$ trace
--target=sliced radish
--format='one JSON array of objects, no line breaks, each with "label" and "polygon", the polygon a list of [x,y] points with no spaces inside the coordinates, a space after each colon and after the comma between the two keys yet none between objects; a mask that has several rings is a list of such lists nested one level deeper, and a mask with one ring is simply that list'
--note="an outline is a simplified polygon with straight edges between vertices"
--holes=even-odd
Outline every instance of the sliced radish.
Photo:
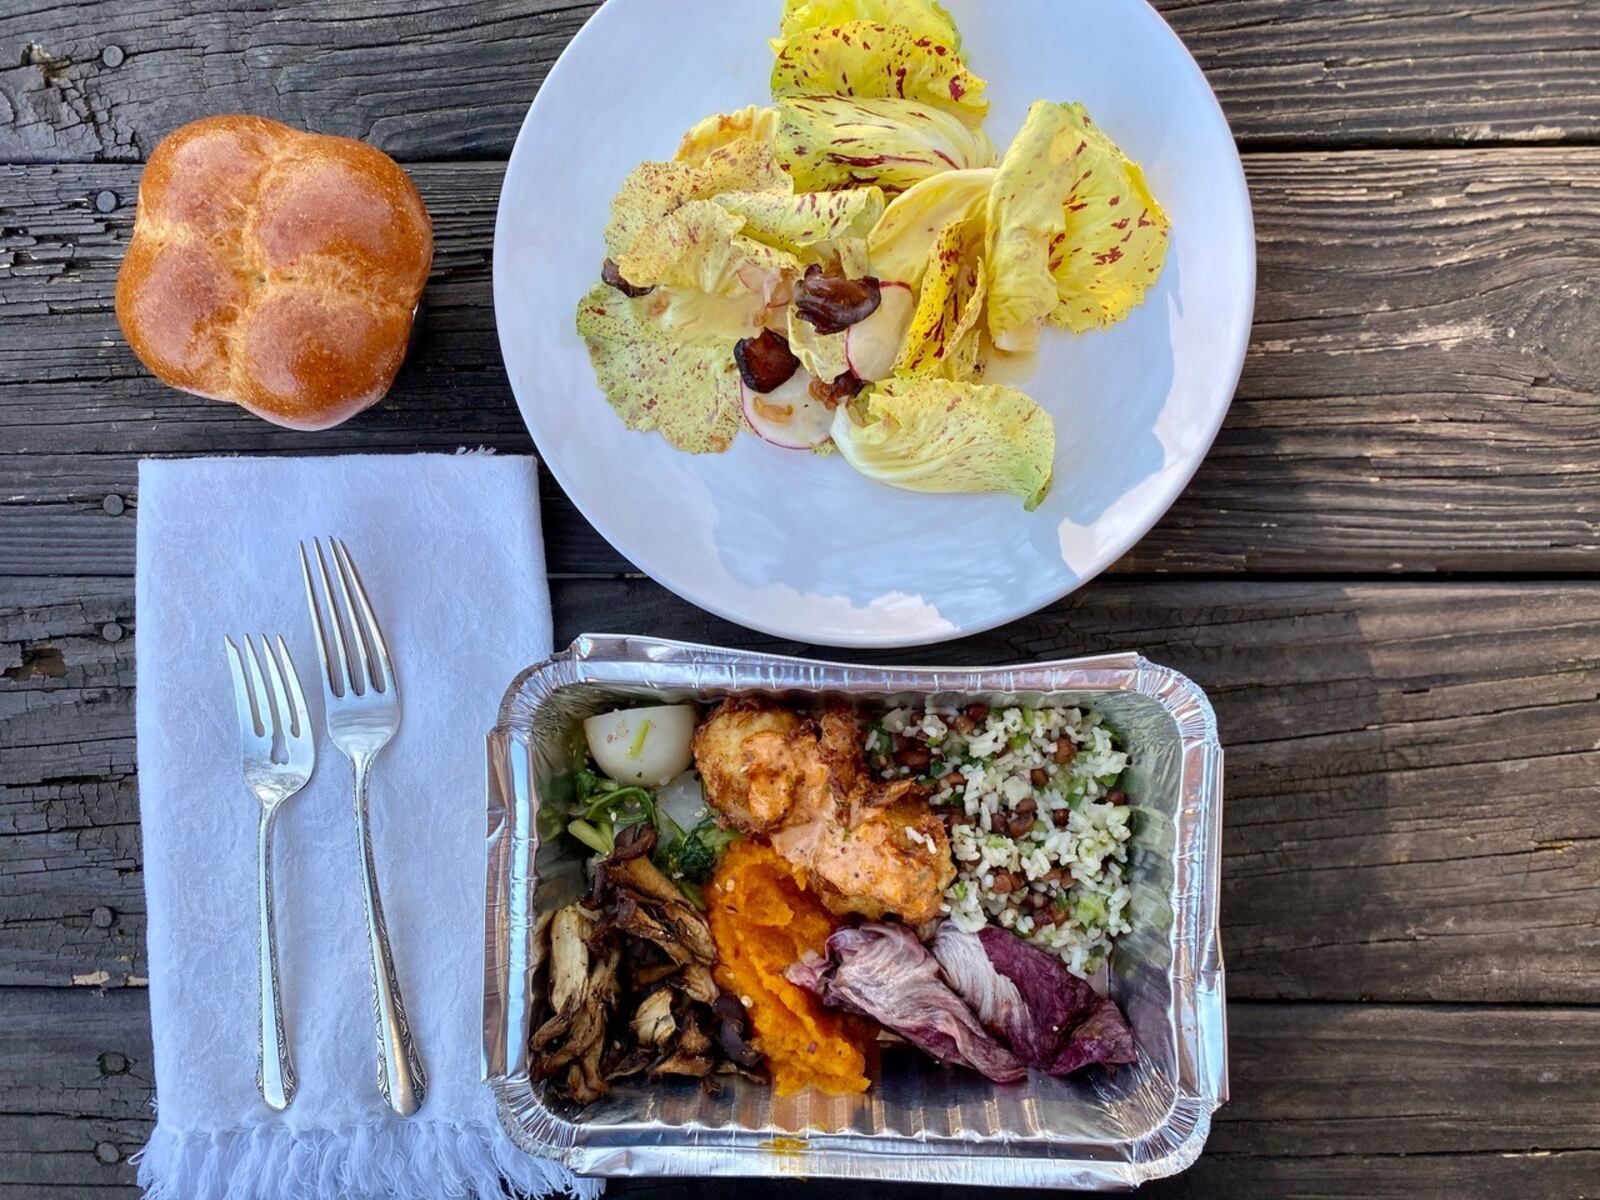
[{"label": "sliced radish", "polygon": [[908,284],[897,282],[883,282],[881,286],[881,300],[878,308],[865,319],[849,327],[846,332],[845,353],[853,373],[862,380],[874,382],[889,376],[904,344],[916,307],[915,293]]},{"label": "sliced radish", "polygon": [[812,376],[803,371],[797,371],[788,381],[766,394],[756,393],[741,382],[743,412],[752,429],[764,440],[787,449],[811,449],[829,439],[833,413],[810,393]]}]

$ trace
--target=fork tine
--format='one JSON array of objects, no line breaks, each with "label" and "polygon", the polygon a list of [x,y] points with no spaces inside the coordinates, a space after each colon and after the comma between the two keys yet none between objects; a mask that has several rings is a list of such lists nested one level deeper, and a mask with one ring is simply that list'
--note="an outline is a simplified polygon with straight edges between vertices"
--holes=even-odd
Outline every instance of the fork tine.
[{"label": "fork tine", "polygon": [[[357,652],[351,656],[352,672],[355,668],[356,657],[359,656],[363,678],[366,686],[378,691],[383,689],[376,687],[372,658],[368,645],[368,638],[360,620],[344,562],[339,555],[337,539],[329,536],[330,551],[335,561],[335,572],[343,602],[342,614],[348,619],[349,642]],[[366,688],[359,688],[358,692],[365,693]]]},{"label": "fork tine", "polygon": [[283,637],[279,635],[276,640],[277,644],[277,654],[281,662],[290,698],[293,715],[293,735],[296,740],[307,737],[309,730],[309,712],[298,674]]},{"label": "fork tine", "polygon": [[309,713],[296,668],[283,637],[279,635],[276,640],[276,658],[280,664],[286,684],[292,718],[291,727],[285,730],[285,750],[289,766],[304,773],[307,778],[314,769],[316,754]]},{"label": "fork tine", "polygon": [[[329,696],[339,698],[355,690],[337,607],[335,603],[319,539],[312,539],[322,594],[320,605],[312,582],[303,542],[300,546],[303,574],[308,602],[317,636],[319,656],[324,667],[325,687]],[[332,638],[333,654],[328,649],[330,625]],[[324,621],[322,604],[327,608],[327,617]]]},{"label": "fork tine", "polygon": [[363,621],[363,628],[375,650],[381,672],[381,680],[368,663],[368,676],[376,681],[374,685],[379,692],[387,691],[393,685],[394,673],[384,637],[358,571],[342,539],[330,537],[330,542],[336,561],[340,565],[341,579],[348,575]]},{"label": "fork tine", "polygon": [[303,539],[298,545],[299,556],[307,604],[314,630],[318,658],[322,666],[324,688],[332,692],[332,676],[322,618],[317,601]]},{"label": "fork tine", "polygon": [[332,577],[337,579],[344,603],[340,604],[331,584],[321,539],[313,538],[319,575],[348,689],[358,695],[364,694],[367,688],[367,674],[363,669],[366,659],[350,598],[336,558]]},{"label": "fork tine", "polygon": [[265,662],[268,681],[270,685],[272,702],[277,718],[278,729],[287,744],[293,735],[294,713],[290,706],[283,678],[269,638],[262,633],[259,637],[260,645],[260,656]]},{"label": "fork tine", "polygon": [[264,736],[269,743],[276,737],[279,725],[278,715],[271,702],[271,698],[253,645],[248,635],[244,635],[241,640],[243,644],[243,653],[261,721]]},{"label": "fork tine", "polygon": [[240,651],[232,638],[225,635],[224,639],[234,686],[235,697],[242,740],[248,742],[261,740],[264,736],[264,726],[258,719],[255,700],[244,666]]}]

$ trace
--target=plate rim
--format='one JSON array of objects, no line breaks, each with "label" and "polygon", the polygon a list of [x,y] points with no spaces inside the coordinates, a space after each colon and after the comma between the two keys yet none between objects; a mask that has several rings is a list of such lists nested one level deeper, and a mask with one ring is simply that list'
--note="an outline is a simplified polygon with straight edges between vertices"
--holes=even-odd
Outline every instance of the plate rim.
[{"label": "plate rim", "polygon": [[612,549],[651,580],[693,606],[740,627],[804,645],[886,650],[938,645],[982,634],[1043,611],[1083,588],[1124,558],[1170,511],[1208,457],[1236,396],[1251,338],[1257,291],[1256,228],[1248,183],[1232,126],[1207,78],[1185,42],[1148,0],[1129,0],[1132,10],[1154,24],[1158,35],[1177,47],[1183,68],[1201,85],[1213,115],[1229,133],[1228,183],[1249,231],[1242,265],[1247,294],[1240,331],[1225,356],[1226,399],[1196,445],[1198,449],[1186,470],[1173,475],[1149,509],[1149,516],[1130,523],[1127,533],[1113,541],[1099,566],[1078,576],[1042,602],[1029,598],[975,622],[953,622],[951,628],[931,635],[900,636],[867,630],[819,636],[825,632],[738,612],[711,598],[694,594],[689,582],[677,583],[626,553],[599,518],[574,494],[564,470],[544,451],[534,433],[523,398],[508,366],[511,356],[501,319],[502,291],[513,285],[502,276],[502,238],[507,228],[508,182],[530,150],[531,129],[549,92],[549,84],[569,65],[570,51],[591,33],[602,13],[613,7],[614,0],[605,0],[572,37],[546,75],[525,114],[506,165],[497,202],[492,249],[492,295],[497,339],[509,385],[523,424],[536,447],[539,464],[548,469],[575,508]]}]

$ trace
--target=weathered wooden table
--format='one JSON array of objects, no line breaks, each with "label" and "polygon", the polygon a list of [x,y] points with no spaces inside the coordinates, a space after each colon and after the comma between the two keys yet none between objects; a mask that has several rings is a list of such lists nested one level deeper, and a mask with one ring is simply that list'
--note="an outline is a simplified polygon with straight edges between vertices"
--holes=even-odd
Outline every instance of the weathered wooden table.
[{"label": "weathered wooden table", "polygon": [[[935,654],[973,664],[1135,647],[1192,675],[1212,692],[1230,753],[1224,887],[1233,1091],[1199,1166],[1149,1192],[1159,1196],[1595,1196],[1600,1176],[1600,321],[1600,2],[1579,0],[1158,0],[1208,72],[1246,153],[1261,250],[1257,329],[1238,397],[1215,450],[1171,515],[1107,577],[1045,613]],[[134,1194],[129,1160],[152,1120],[133,713],[135,462],[142,455],[530,447],[498,358],[490,295],[490,237],[503,162],[538,81],[594,5],[553,0],[99,0],[3,0],[0,35],[0,1198],[74,1200]],[[408,164],[432,209],[439,243],[423,335],[389,403],[329,433],[293,434],[156,384],[125,349],[112,316],[112,280],[130,230],[141,161],[165,132],[203,114],[245,110],[372,141]],[[803,652],[706,616],[637,576],[547,484],[544,515],[558,644],[585,629],[628,630]],[[729,1182],[629,1190],[734,1196]]]}]

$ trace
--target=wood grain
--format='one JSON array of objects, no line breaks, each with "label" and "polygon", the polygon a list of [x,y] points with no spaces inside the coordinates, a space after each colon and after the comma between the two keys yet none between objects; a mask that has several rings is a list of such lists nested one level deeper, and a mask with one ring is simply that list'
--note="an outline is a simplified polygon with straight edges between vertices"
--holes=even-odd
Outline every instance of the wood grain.
[{"label": "wood grain", "polygon": [[126,580],[56,579],[30,583],[25,607],[0,606],[0,791],[0,929],[5,949],[0,959],[0,983],[122,984],[143,979],[144,900],[140,861],[133,722],[133,596]]},{"label": "wood grain", "polygon": [[0,1116],[0,1197],[9,1200],[139,1194],[132,1186],[136,1171],[128,1160],[147,1139],[153,1123],[150,1105],[154,1082],[146,996],[140,993],[63,992],[49,989],[0,988]]},{"label": "wood grain", "polygon": [[[1600,1049],[1600,1011],[1431,1006],[1275,1005],[1234,1003],[1229,1009],[1233,1101],[1218,1114],[1206,1155],[1192,1172],[1146,1189],[1156,1196],[1270,1195],[1500,1197],[1510,1194],[1576,1196],[1600,1157],[1600,1081],[1590,1067]],[[0,1121],[0,1199],[135,1196],[129,1156],[149,1134],[152,1072],[144,993],[0,989],[0,1085],[7,1099]],[[762,1189],[787,1200],[856,1194],[851,1184],[762,1183]],[[657,1198],[685,1194],[685,1182],[637,1180],[614,1183],[609,1193]],[[694,1195],[725,1200],[748,1194],[749,1185],[726,1179],[697,1181]],[[957,1189],[888,1189],[890,1197],[955,1196]]]},{"label": "wood grain", "polygon": [[[1217,444],[1175,509],[1120,565],[1126,571],[1349,573],[1592,571],[1600,557],[1600,412],[1592,394],[1600,359],[1600,149],[1259,155],[1250,159],[1260,245],[1258,320],[1239,394]],[[110,308],[114,274],[129,231],[136,167],[0,167],[0,548],[0,574],[120,574],[132,569],[132,513],[101,511],[105,497],[131,498],[138,454],[451,450],[465,443],[521,452],[531,448],[500,363],[492,316],[489,257],[500,167],[423,165],[414,169],[436,219],[439,250],[420,341],[388,404],[335,430],[310,435],[275,429],[236,408],[175,393],[150,378],[125,348]],[[619,573],[630,567],[580,520],[553,485],[545,487],[550,569],[559,574]],[[100,189],[116,193],[120,207],[105,215],[93,203]]]},{"label": "wood grain", "polygon": [[[1600,585],[1261,584],[1100,582],[1040,615],[953,646],[891,655],[899,661],[1008,662],[1135,648],[1200,680],[1214,699],[1228,756],[1223,919],[1230,994],[1243,999],[1595,1002],[1600,996],[1600,652],[1591,633],[1600,621]],[[132,590],[125,581],[57,579],[24,584],[29,593],[0,623],[0,920],[9,950],[0,960],[0,984],[128,983],[146,975],[133,782],[131,641],[106,642],[104,623],[128,624]],[[713,619],[644,580],[565,580],[554,584],[557,645],[583,632],[642,632],[769,650],[806,651]]]},{"label": "wood grain", "polygon": [[[29,0],[0,13],[0,130],[0,161],[138,160],[179,123],[216,112],[249,111],[370,141],[402,159],[505,158],[536,90],[563,47],[596,6],[567,0],[440,0],[420,5],[391,0],[245,2],[210,11],[149,0],[93,5],[53,5]],[[1451,142],[1593,140],[1600,132],[1600,13],[1586,0],[1157,0],[1157,5],[1203,66],[1241,142],[1248,148],[1354,145],[1434,145]]]}]

